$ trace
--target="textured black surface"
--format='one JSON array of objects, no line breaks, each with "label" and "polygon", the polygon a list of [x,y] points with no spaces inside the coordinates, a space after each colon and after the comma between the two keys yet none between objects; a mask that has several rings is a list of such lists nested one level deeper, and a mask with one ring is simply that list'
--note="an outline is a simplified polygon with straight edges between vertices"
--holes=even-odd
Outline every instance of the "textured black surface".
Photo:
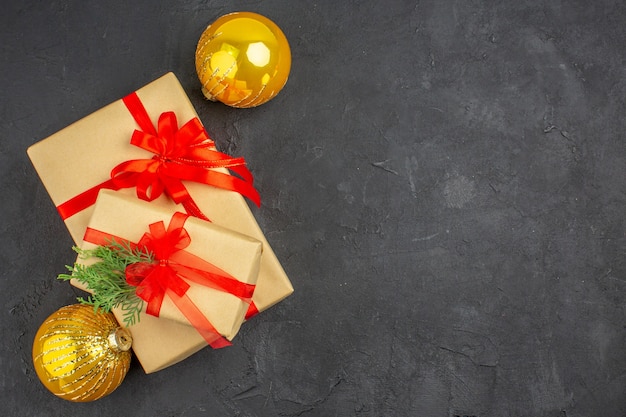
[{"label": "textured black surface", "polygon": [[[0,192],[1,274],[0,412],[4,416],[414,416],[617,417],[626,415],[626,240],[625,236],[626,170],[626,7],[622,1],[289,1],[168,1],[160,0],[88,2],[78,1],[4,1],[1,16]],[[230,349],[204,350],[178,365],[148,376],[135,361],[123,386],[110,396],[93,404],[73,404],[54,398],[37,380],[30,357],[32,340],[40,323],[58,307],[74,302],[75,291],[54,279],[73,258],[72,242],[24,151],[30,145],[167,72],[175,71],[220,149],[248,158],[264,201],[254,213],[295,285],[295,295],[246,324]],[[281,26],[291,43],[293,63],[289,84],[273,101],[252,110],[234,109],[202,99],[192,62],[197,40],[207,24],[224,13],[240,10],[257,11]]]}]

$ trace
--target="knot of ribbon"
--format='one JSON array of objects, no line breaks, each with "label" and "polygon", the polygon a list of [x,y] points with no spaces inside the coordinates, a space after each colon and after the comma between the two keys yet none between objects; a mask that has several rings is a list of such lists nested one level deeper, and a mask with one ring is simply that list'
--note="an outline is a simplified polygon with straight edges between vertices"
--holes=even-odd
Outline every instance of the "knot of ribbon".
[{"label": "knot of ribbon", "polygon": [[[136,93],[132,93],[122,99],[140,129],[133,132],[130,143],[154,154],[152,158],[131,160],[120,163],[112,169],[110,179],[89,189],[56,207],[64,220],[95,203],[99,190],[104,188],[116,190],[135,187],[138,198],[148,201],[153,201],[164,193],[177,203],[182,205],[187,213],[193,216],[208,220],[193,200],[183,181],[191,181],[237,192],[253,201],[256,205],[260,205],[260,197],[253,185],[253,177],[246,165],[244,158],[234,158],[217,150],[198,118],[193,118],[179,128],[175,112],[165,112],[161,114],[155,128],[145,108]],[[214,170],[214,168],[226,168],[237,176]]]},{"label": "knot of ribbon", "polygon": [[[191,282],[231,294],[250,305],[255,286],[239,281],[226,272],[201,258],[185,250],[191,242],[191,238],[183,226],[189,215],[178,212],[173,215],[167,228],[163,221],[150,224],[149,229],[137,243],[128,242],[131,248],[139,248],[144,252],[152,253],[155,261],[129,264],[124,271],[127,284],[136,287],[136,295],[147,302],[146,313],[158,317],[166,294],[188,320],[213,348],[217,348],[229,345],[228,341],[222,337],[187,294]],[[126,241],[121,238],[89,227],[85,234],[84,241],[100,245],[107,245],[114,241]]]}]

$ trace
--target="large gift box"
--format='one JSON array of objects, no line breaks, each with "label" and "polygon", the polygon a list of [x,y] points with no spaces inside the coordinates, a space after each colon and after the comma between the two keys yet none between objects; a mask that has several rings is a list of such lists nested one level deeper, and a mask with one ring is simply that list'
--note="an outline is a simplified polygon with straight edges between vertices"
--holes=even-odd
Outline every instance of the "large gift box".
[{"label": "large gift box", "polygon": [[[144,252],[154,252],[156,257],[149,265],[131,264],[139,270],[166,268],[188,285],[180,297],[172,288],[164,288],[161,301],[157,294],[152,294],[160,309],[157,316],[146,314],[150,303],[141,301],[143,305],[138,320],[128,326],[133,338],[133,349],[147,374],[162,369],[185,358],[211,343],[215,346],[229,344],[222,339],[232,340],[243,322],[257,279],[262,249],[261,241],[182,213],[173,214],[165,208],[103,189],[100,193],[81,245],[82,250],[92,250],[99,246],[108,246],[116,242],[125,246],[136,245]],[[119,322],[124,324],[128,311],[119,306],[112,310]],[[75,264],[88,266],[101,260],[79,256]],[[84,283],[72,278],[72,284],[90,292]],[[140,273],[142,279],[147,279],[148,273]]]},{"label": "large gift box", "polygon": [[[80,243],[94,208],[93,204],[100,188],[110,188],[123,195],[152,200],[151,204],[172,212],[188,210],[192,215],[203,214],[215,224],[255,238],[263,243],[263,251],[257,285],[248,317],[266,309],[293,293],[293,287],[241,194],[230,190],[242,184],[241,180],[225,174],[228,168],[236,170],[226,158],[202,172],[197,166],[185,166],[185,158],[178,158],[174,163],[159,153],[159,147],[171,150],[180,134],[176,131],[178,122],[187,138],[202,126],[192,105],[174,74],[169,73],[126,97],[110,104],[29,148],[28,154],[75,242]],[[182,181],[166,181],[164,185],[153,179],[160,173],[153,166],[162,162],[168,166],[169,173],[180,176]],[[145,133],[144,148],[131,144],[139,130],[150,130],[150,125],[158,126],[158,135],[155,131]],[[157,143],[151,135],[160,136],[162,132],[174,139],[165,145]],[[248,196],[253,194],[245,184],[240,189]],[[205,185],[209,178],[221,186]],[[189,196],[181,202],[180,193]],[[136,172],[141,169],[145,171],[140,175]],[[134,184],[130,181],[139,175]],[[179,198],[176,204],[171,198]],[[198,149],[199,155],[206,150]]]}]

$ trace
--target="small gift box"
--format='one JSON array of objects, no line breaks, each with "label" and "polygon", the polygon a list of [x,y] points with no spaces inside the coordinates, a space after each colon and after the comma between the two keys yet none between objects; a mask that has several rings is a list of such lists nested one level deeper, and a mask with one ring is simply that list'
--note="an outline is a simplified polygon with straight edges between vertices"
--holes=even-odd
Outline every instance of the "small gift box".
[{"label": "small gift box", "polygon": [[[210,219],[213,223],[255,238],[263,243],[263,251],[257,285],[247,318],[270,307],[291,294],[293,287],[244,200],[242,194],[257,202],[258,196],[251,184],[251,176],[240,158],[232,158],[218,152],[204,130],[191,103],[173,73],[168,73],[150,84],[78,121],[28,149],[28,154],[75,242],[80,243],[94,209],[93,205],[100,189],[112,189],[121,194],[150,201],[154,205],[170,211],[185,211],[192,215]],[[238,175],[228,175],[229,170]]]},{"label": "small gift box", "polygon": [[[130,263],[125,270],[126,289],[136,288],[133,300],[140,302],[140,312],[137,318],[131,317],[128,328],[133,337],[133,350],[147,373],[158,371],[183,359],[209,344],[215,347],[223,347],[236,335],[243,321],[257,280],[263,243],[255,239],[179,212],[172,214],[168,209],[133,198],[126,197],[112,191],[102,190],[98,198],[81,246],[82,251],[91,251],[99,247],[117,247],[118,252],[126,248],[135,248],[144,256],[151,254],[150,261]],[[128,309],[121,305],[112,310],[120,323],[129,323]],[[92,265],[103,260],[78,256],[75,268]],[[92,292],[84,283],[72,278],[71,283],[79,288]]]}]

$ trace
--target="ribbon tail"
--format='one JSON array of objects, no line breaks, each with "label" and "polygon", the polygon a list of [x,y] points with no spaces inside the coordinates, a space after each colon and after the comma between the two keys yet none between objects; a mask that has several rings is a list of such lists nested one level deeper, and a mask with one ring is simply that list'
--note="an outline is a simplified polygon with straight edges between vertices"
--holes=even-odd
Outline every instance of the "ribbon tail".
[{"label": "ribbon tail", "polygon": [[250,183],[251,185],[253,182],[253,177],[251,173],[248,168],[244,165],[243,164],[241,165],[228,167],[229,170],[236,173],[238,175],[245,181]]},{"label": "ribbon tail", "polygon": [[225,173],[207,169],[179,164],[168,164],[164,174],[168,176],[184,180],[202,183],[226,190],[235,191],[254,202],[258,207],[260,204],[260,197],[257,191],[251,182],[247,182],[241,178]]},{"label": "ribbon tail", "polygon": [[210,184],[228,190],[235,191],[251,200],[258,208],[260,205],[260,196],[258,192],[251,183],[234,176],[214,171],[208,171],[205,177],[210,178]]},{"label": "ribbon tail", "polygon": [[147,302],[146,313],[155,317],[159,317],[162,304],[164,297],[164,292],[152,291],[148,288],[146,288],[147,294],[143,292],[142,293],[140,288],[136,293],[142,299]]},{"label": "ribbon tail", "polygon": [[186,294],[180,297],[173,292],[168,290],[167,294],[177,307],[192,325],[211,347],[215,349],[232,345],[228,340],[221,335],[193,302]]},{"label": "ribbon tail", "polygon": [[202,212],[193,199],[190,197],[186,199],[181,203],[187,214],[191,216],[199,218],[206,221],[210,221],[210,219]]},{"label": "ribbon tail", "polygon": [[201,285],[207,287],[222,291],[238,298],[248,304],[250,303],[255,289],[255,285],[240,281],[226,272],[217,267],[190,253],[181,251],[174,254],[170,259],[170,265],[176,272],[187,280]]},{"label": "ribbon tail", "polygon": [[210,221],[208,217],[202,212],[193,199],[184,185],[180,180],[169,177],[163,177],[161,180],[165,186],[166,193],[176,204],[181,204],[188,215],[199,218],[203,220]]},{"label": "ribbon tail", "polygon": [[256,306],[253,301],[250,304],[245,316],[245,319],[248,320],[253,317],[257,315],[259,312],[258,308]]}]

